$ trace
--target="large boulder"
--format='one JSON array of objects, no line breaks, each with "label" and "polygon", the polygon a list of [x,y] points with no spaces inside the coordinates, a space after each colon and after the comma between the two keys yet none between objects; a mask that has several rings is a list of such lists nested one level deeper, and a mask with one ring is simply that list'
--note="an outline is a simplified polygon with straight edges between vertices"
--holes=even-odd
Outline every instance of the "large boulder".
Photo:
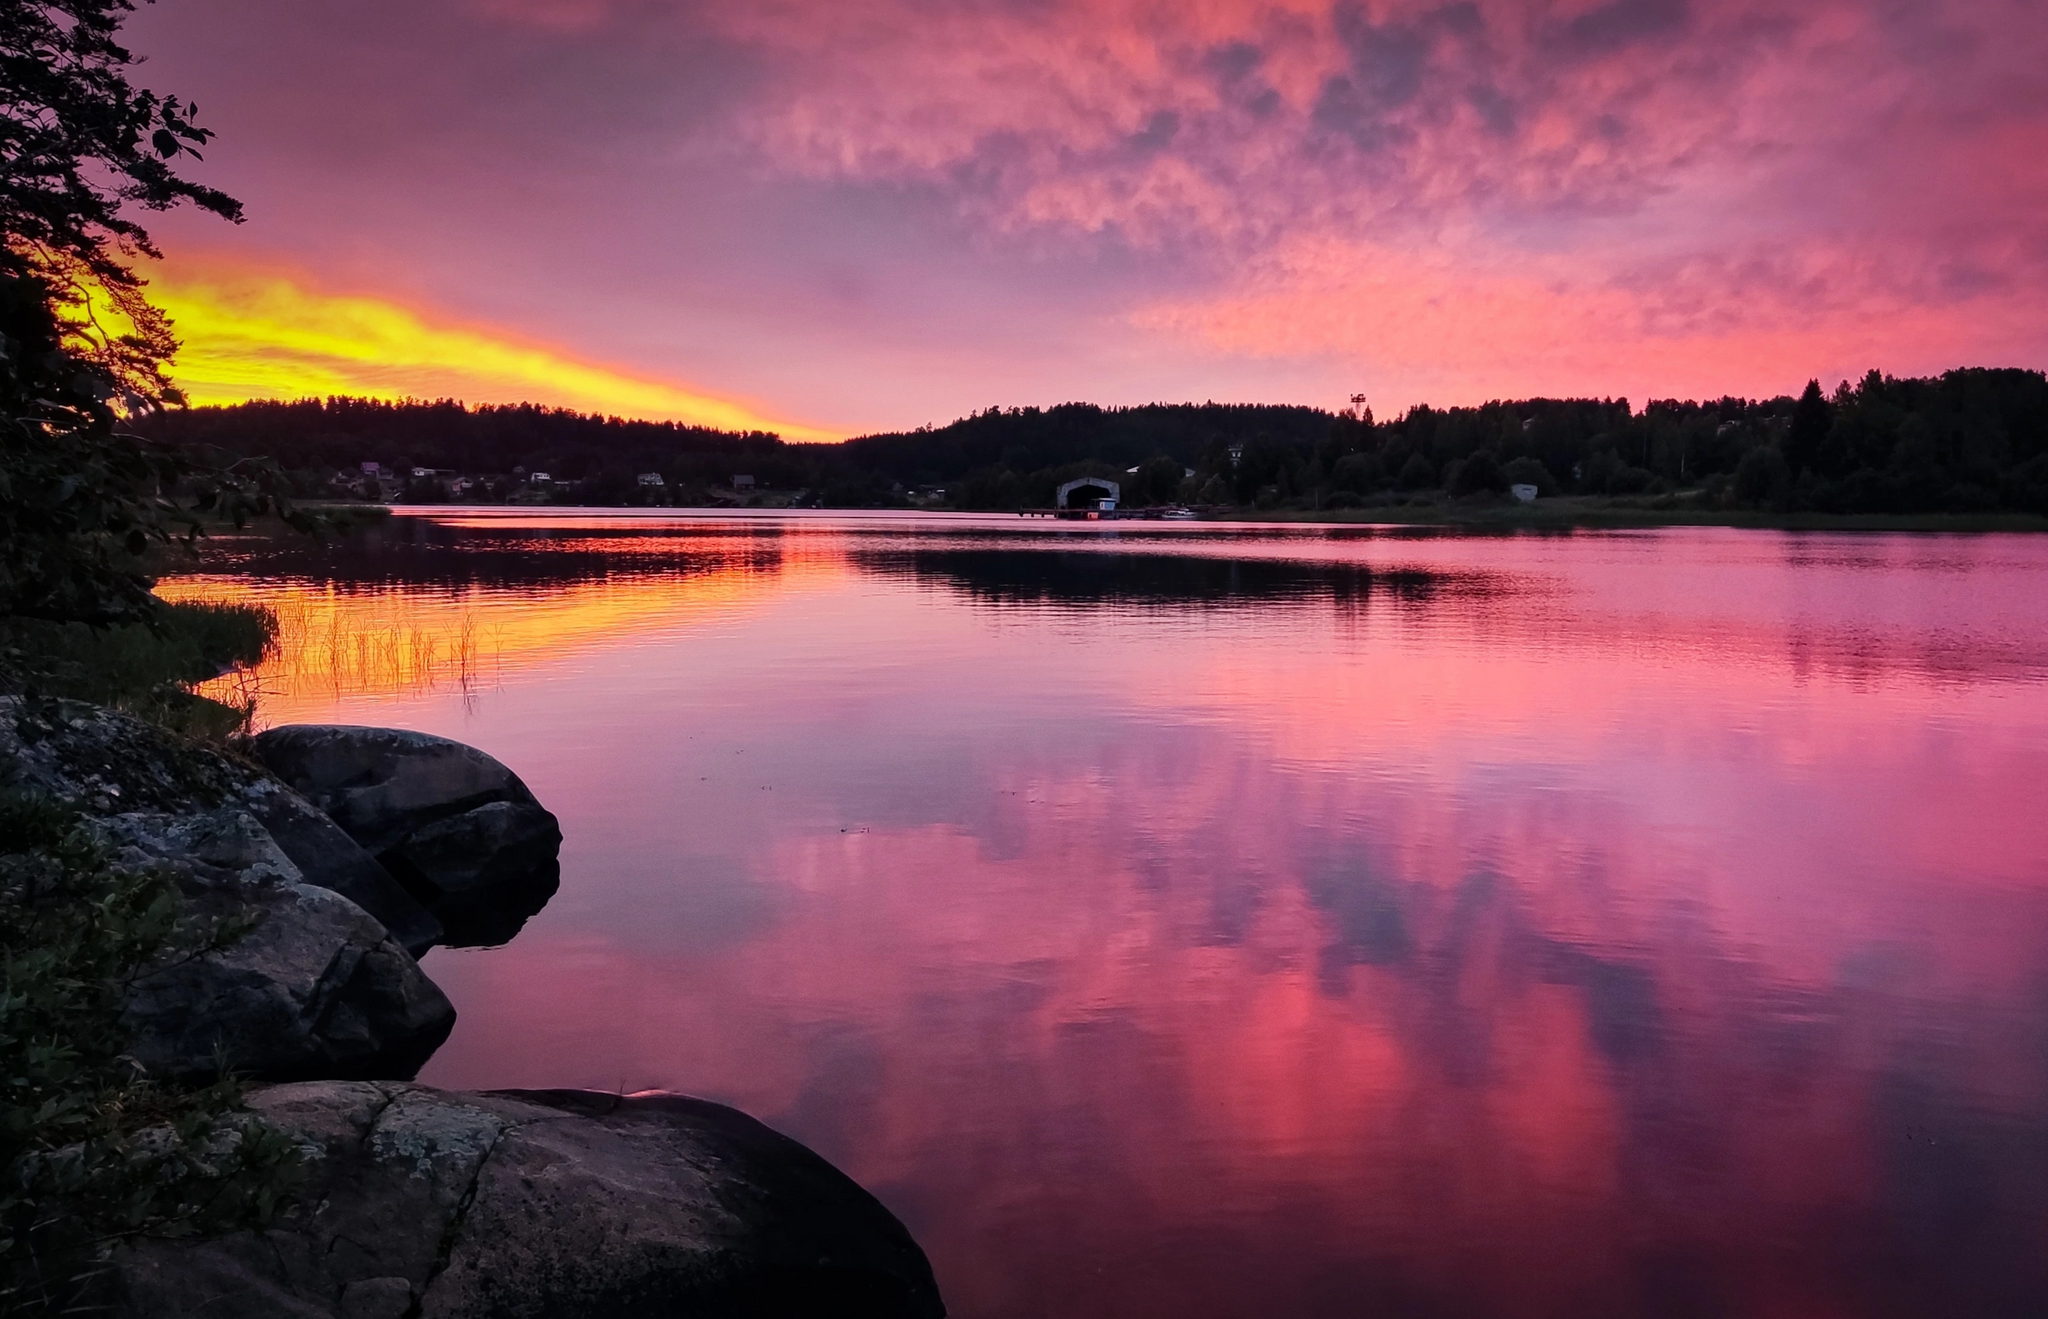
[{"label": "large boulder", "polygon": [[644,1316],[811,1316],[936,1319],[945,1313],[925,1256],[899,1222],[868,1193],[813,1152],[730,1108],[679,1096],[617,1096],[576,1091],[454,1093],[404,1085],[327,1082],[272,1087],[253,1092],[250,1104],[270,1122],[297,1137],[311,1162],[297,1208],[281,1227],[202,1243],[152,1242],[129,1248],[116,1261],[126,1314],[313,1319],[640,1319]]},{"label": "large boulder", "polygon": [[99,831],[127,866],[157,868],[172,874],[193,916],[234,921],[253,919],[253,926],[225,946],[198,957],[174,955],[136,980],[127,995],[126,1018],[135,1031],[130,1051],[151,1073],[181,1079],[204,1079],[226,1070],[268,1078],[411,1078],[445,1040],[455,1021],[454,1008],[408,953],[368,913],[333,890],[304,882],[301,873],[253,814],[230,806],[205,814],[122,813],[97,822]]},{"label": "large boulder", "polygon": [[480,750],[445,738],[411,731],[340,725],[288,725],[269,730],[253,740],[252,751],[278,778],[319,807],[352,838],[375,855],[440,921],[452,946],[504,943],[552,896],[559,882],[560,826],[514,772]]},{"label": "large boulder", "polygon": [[367,912],[415,956],[441,940],[443,932],[437,920],[365,850],[323,813],[260,768],[178,739],[143,720],[82,702],[0,697],[0,785],[54,799],[95,817],[134,811],[195,814],[234,805],[255,817],[297,868],[301,881],[337,892]]},{"label": "large boulder", "polygon": [[254,921],[240,938],[200,956],[175,956],[133,982],[127,1004],[135,1057],[160,1075],[197,1080],[227,1069],[264,1078],[341,1077],[410,1078],[449,1034],[454,1008],[372,909],[390,912],[425,944],[439,927],[362,849],[313,808],[258,769],[177,739],[133,717],[79,703],[0,698],[0,787],[51,798],[77,809],[126,864],[169,872],[192,915]]}]

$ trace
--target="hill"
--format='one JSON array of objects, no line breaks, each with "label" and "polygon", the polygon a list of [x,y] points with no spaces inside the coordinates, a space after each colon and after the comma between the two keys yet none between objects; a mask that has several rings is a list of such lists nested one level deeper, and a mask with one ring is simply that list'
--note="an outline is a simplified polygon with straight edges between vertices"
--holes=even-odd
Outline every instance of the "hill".
[{"label": "hill", "polygon": [[[306,494],[325,493],[367,461],[395,471],[435,470],[398,497],[448,497],[447,474],[475,476],[472,498],[541,498],[518,480],[539,470],[555,478],[546,499],[599,504],[732,502],[736,474],[793,502],[839,508],[918,503],[987,510],[1047,506],[1058,483],[1086,474],[1118,480],[1127,503],[1307,510],[1497,499],[1517,483],[1551,494],[1679,499],[1685,508],[1837,513],[2048,512],[2048,376],[2033,370],[1976,368],[1921,379],[1870,374],[1827,395],[1814,382],[1797,398],[1652,401],[1638,410],[1622,399],[1527,399],[1460,408],[1418,407],[1390,420],[1299,406],[1200,404],[989,409],[942,426],[859,437],[840,444],[789,444],[774,436],[596,416],[528,405],[468,407],[449,401],[396,403],[344,398],[173,411],[140,424],[156,438],[278,460]],[[660,473],[660,487],[638,484],[638,473]]]}]

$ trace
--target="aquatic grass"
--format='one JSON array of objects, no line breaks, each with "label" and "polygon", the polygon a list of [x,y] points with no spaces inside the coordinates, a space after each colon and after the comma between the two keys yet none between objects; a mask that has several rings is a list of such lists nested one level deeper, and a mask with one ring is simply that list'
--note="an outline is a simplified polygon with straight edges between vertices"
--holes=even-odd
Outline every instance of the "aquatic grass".
[{"label": "aquatic grass", "polygon": [[274,611],[261,603],[192,600],[163,603],[149,621],[106,627],[14,617],[0,618],[0,690],[82,700],[123,710],[200,740],[218,741],[246,730],[254,714],[254,704],[198,694],[196,688],[257,665],[275,652],[280,623]]},{"label": "aquatic grass", "polygon": [[496,684],[502,668],[502,639],[468,607],[421,609],[397,592],[343,596],[289,589],[264,596],[262,605],[275,621],[275,642],[260,664],[199,685],[200,693],[231,705],[313,692],[336,697],[366,694],[420,695],[453,689],[468,698]]}]

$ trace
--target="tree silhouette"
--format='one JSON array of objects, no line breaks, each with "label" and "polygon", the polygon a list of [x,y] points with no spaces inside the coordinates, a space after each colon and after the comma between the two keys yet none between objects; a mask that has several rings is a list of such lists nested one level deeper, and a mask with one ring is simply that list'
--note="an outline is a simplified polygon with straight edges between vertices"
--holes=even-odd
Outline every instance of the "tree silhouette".
[{"label": "tree silhouette", "polygon": [[[152,538],[165,538],[172,510],[161,495],[192,469],[175,454],[121,430],[122,420],[181,400],[163,371],[176,346],[168,320],[147,299],[131,261],[157,255],[146,230],[126,212],[192,203],[230,220],[240,220],[240,205],[225,194],[180,177],[173,165],[212,136],[194,123],[195,106],[130,85],[127,72],[138,61],[116,38],[133,0],[0,0],[0,309],[0,612],[103,621],[134,617],[152,609],[148,580],[133,562]],[[238,514],[245,485],[232,477],[215,489]]]},{"label": "tree silhouette", "polygon": [[1797,402],[1784,446],[1785,460],[1794,476],[1815,466],[1833,423],[1832,409],[1816,380],[1810,380]]}]

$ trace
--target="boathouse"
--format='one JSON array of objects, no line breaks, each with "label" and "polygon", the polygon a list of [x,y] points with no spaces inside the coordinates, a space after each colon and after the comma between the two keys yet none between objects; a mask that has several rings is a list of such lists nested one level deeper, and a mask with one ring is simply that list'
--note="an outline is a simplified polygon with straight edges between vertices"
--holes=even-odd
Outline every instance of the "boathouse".
[{"label": "boathouse", "polygon": [[1094,496],[1092,506],[1099,511],[1107,512],[1116,510],[1120,497],[1120,484],[1108,479],[1093,477],[1084,477],[1064,483],[1056,489],[1056,507],[1067,510],[1070,506],[1070,497],[1082,490],[1092,488],[1100,493]]}]

